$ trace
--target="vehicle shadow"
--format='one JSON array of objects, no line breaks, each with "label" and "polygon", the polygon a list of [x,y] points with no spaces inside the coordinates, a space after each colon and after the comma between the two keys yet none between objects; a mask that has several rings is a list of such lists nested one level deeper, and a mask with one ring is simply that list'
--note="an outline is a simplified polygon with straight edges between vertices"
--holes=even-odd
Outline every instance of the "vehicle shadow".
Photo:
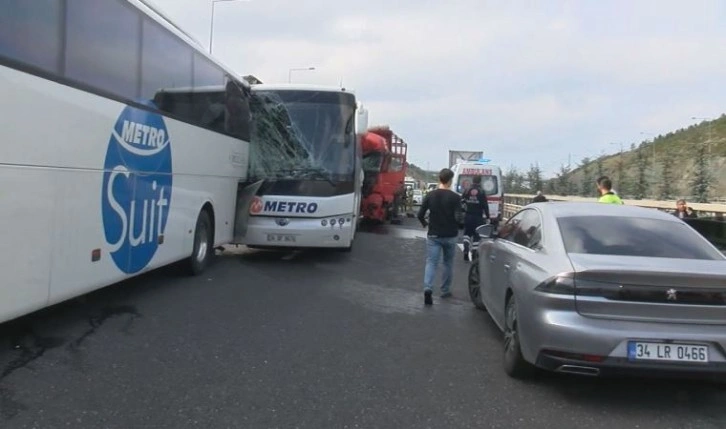
[{"label": "vehicle shadow", "polygon": [[[620,415],[631,414],[651,413],[655,410],[660,410],[667,415],[673,412],[686,422],[690,416],[709,423],[707,427],[722,428],[726,427],[726,377],[700,376],[683,376],[652,374],[642,374],[630,376],[613,376],[589,377],[538,370],[530,379],[512,381],[526,386],[534,391],[536,396],[555,398],[559,402],[593,411],[593,415],[600,415],[606,412],[615,413]],[[485,312],[480,312],[483,319],[483,334],[496,339],[496,343],[503,348],[503,336],[498,327]],[[675,427],[702,427],[678,424],[674,423]]]},{"label": "vehicle shadow", "polygon": [[555,398],[571,407],[579,407],[595,415],[609,413],[620,416],[653,416],[654,411],[659,419],[663,419],[674,425],[669,427],[708,427],[721,428],[726,427],[726,382],[722,379],[669,378],[664,376],[646,376],[592,377],[540,372],[533,380],[526,382],[545,395]]}]

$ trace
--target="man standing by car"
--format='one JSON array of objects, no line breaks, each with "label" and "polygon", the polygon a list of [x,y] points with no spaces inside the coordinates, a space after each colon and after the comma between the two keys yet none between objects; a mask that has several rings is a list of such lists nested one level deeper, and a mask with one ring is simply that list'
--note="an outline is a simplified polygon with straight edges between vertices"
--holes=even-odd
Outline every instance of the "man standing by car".
[{"label": "man standing by car", "polygon": [[[441,298],[451,297],[450,289],[452,282],[454,257],[457,241],[459,220],[461,213],[461,197],[450,189],[454,174],[452,170],[445,168],[440,171],[438,189],[429,192],[424,199],[418,213],[418,218],[424,228],[428,227],[427,242],[427,253],[424,277],[424,305],[433,305],[432,294],[433,283],[436,277],[440,258],[443,252],[443,283],[441,287]],[[427,223],[426,216],[429,211],[429,220]]]},{"label": "man standing by car", "polygon": [[464,260],[469,262],[471,249],[475,252],[478,248],[480,236],[476,233],[476,228],[484,223],[484,215],[488,221],[490,216],[486,194],[482,189],[481,184],[482,176],[475,176],[472,181],[472,185],[462,195],[462,202],[465,206],[464,235],[463,239],[464,253]]},{"label": "man standing by car", "polygon": [[601,195],[598,202],[602,203],[613,204],[623,204],[623,203],[619,196],[615,194],[612,190],[612,182],[610,178],[606,176],[602,176],[596,180],[598,189]]},{"label": "man standing by car", "polygon": [[541,190],[538,190],[534,198],[533,199],[533,203],[546,202],[547,202],[547,199],[543,194]]},{"label": "man standing by car", "polygon": [[687,206],[687,203],[685,199],[679,199],[676,204],[677,209],[675,213],[675,216],[681,219],[695,218],[697,217],[695,213],[691,208]]}]

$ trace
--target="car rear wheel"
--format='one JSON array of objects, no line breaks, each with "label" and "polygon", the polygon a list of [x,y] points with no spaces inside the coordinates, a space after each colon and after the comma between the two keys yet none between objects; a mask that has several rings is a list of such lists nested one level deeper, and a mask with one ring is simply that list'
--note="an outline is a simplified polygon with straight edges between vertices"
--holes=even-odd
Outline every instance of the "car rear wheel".
[{"label": "car rear wheel", "polygon": [[518,320],[517,306],[515,296],[511,295],[506,304],[505,315],[504,344],[504,359],[503,357],[505,371],[508,375],[514,378],[526,378],[532,375],[534,371],[534,367],[524,359],[521,351],[521,347]]},{"label": "car rear wheel", "polygon": [[482,310],[486,310],[481,297],[480,278],[480,270],[478,260],[474,260],[469,270],[468,279],[468,285],[469,295],[472,302],[476,308]]}]

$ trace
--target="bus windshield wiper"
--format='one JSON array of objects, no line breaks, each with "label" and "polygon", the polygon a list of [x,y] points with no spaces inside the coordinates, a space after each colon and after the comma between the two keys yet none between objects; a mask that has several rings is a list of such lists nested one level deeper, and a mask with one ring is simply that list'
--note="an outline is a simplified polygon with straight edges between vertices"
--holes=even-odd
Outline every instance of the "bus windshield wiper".
[{"label": "bus windshield wiper", "polygon": [[320,168],[309,168],[304,171],[305,175],[311,178],[320,179],[324,180],[331,184],[331,186],[335,187],[338,185],[330,177],[328,173],[324,169]]}]

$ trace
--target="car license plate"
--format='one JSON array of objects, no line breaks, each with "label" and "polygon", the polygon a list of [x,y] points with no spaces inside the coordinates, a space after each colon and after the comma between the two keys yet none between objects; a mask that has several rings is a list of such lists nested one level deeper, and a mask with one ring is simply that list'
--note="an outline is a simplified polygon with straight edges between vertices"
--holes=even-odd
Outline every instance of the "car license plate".
[{"label": "car license plate", "polygon": [[630,341],[628,344],[628,359],[632,361],[648,360],[655,361],[682,362],[707,363],[709,362],[708,346],[683,344]]},{"label": "car license plate", "polygon": [[296,237],[295,235],[285,234],[267,234],[267,241],[269,242],[286,243],[295,243],[296,241]]}]

